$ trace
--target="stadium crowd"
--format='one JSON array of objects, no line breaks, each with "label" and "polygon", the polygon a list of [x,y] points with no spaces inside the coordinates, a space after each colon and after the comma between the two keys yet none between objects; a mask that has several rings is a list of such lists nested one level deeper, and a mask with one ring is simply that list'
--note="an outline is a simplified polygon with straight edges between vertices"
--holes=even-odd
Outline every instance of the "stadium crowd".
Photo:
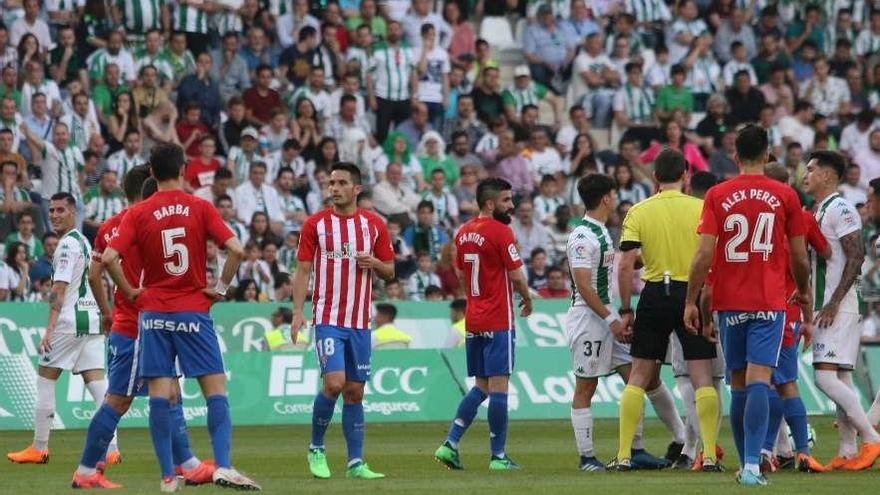
[{"label": "stadium crowd", "polygon": [[[475,191],[479,178],[498,175],[513,183],[517,207],[513,228],[527,263],[529,285],[540,297],[571,297],[565,254],[568,235],[583,211],[573,186],[580,176],[599,172],[615,178],[619,205],[610,225],[614,237],[629,207],[652,194],[652,160],[664,148],[680,149],[689,161],[694,192],[737,174],[733,146],[736,128],[755,121],[770,132],[773,155],[790,170],[792,185],[800,190],[806,154],[813,150],[840,150],[851,161],[840,192],[864,211],[867,181],[880,174],[880,4],[867,0],[824,0],[815,3],[784,0],[506,0],[115,0],[2,0],[0,33],[0,239],[6,239],[0,269],[0,301],[39,301],[46,295],[57,238],[47,227],[47,200],[59,190],[78,197],[81,229],[92,239],[100,223],[126,207],[120,188],[124,173],[147,159],[155,143],[179,143],[187,152],[186,188],[214,204],[245,246],[246,256],[230,298],[241,301],[289,301],[300,225],[327,203],[328,166],[339,160],[357,164],[369,184],[358,203],[387,219],[396,255],[397,278],[375,292],[386,300],[456,299],[462,297],[452,264],[450,239],[457,227],[476,213]],[[880,295],[880,265],[873,255],[863,270],[863,293]],[[225,255],[209,245],[208,275],[218,274]],[[865,243],[878,234],[872,223],[866,221]],[[502,45],[505,33],[515,43]]]}]

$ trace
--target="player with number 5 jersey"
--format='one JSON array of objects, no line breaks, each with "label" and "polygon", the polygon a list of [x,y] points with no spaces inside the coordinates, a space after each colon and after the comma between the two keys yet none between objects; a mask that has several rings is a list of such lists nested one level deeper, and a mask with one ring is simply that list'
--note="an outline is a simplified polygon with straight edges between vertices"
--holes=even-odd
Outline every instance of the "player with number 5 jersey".
[{"label": "player with number 5 jersey", "polygon": [[520,467],[505,454],[507,427],[507,401],[508,381],[514,365],[514,346],[515,342],[513,288],[522,296],[520,316],[527,317],[531,312],[532,304],[513,233],[509,226],[513,205],[511,184],[501,178],[489,178],[478,184],[476,196],[481,215],[460,227],[455,239],[455,266],[464,282],[467,299],[466,322],[466,348],[468,375],[476,378],[475,384],[461,401],[445,442],[435,452],[435,459],[452,469],[462,469],[458,448],[458,443],[473,420],[481,403],[489,398],[488,415],[491,447],[490,470],[508,470]]},{"label": "player with number 5 jersey", "polygon": [[[739,131],[736,140],[736,154],[741,175],[711,188],[706,195],[698,231],[701,235],[698,249],[691,266],[685,312],[685,323],[691,332],[700,331],[700,318],[696,303],[710,266],[714,277],[711,307],[717,313],[731,388],[730,421],[742,468],[736,481],[746,486],[767,485],[767,481],[760,471],[760,451],[766,437],[769,413],[769,386],[773,369],[777,366],[783,335],[787,299],[786,284],[787,271],[791,270],[797,286],[797,299],[805,308],[810,304],[809,268],[804,239],[805,229],[798,196],[791,187],[765,176],[764,169],[768,159],[768,137],[764,129],[750,124]],[[704,337],[715,340],[713,324],[707,324],[702,328]]]},{"label": "player with number 5 jersey", "polygon": [[[213,302],[222,298],[240,263],[243,253],[243,248],[211,203],[186,193],[181,186],[185,161],[183,151],[178,145],[158,145],[151,153],[149,170],[158,183],[158,191],[149,198],[131,207],[102,255],[101,261],[121,292],[139,308],[140,373],[148,382],[150,405],[149,424],[154,447],[161,469],[161,491],[175,491],[179,482],[174,472],[171,411],[174,383],[178,376],[177,360],[184,375],[198,380],[207,402],[207,422],[217,468],[212,477],[216,485],[241,489],[260,489],[258,485],[232,468],[230,459],[231,423],[225,380],[225,369],[217,337],[208,311]],[[225,248],[228,256],[216,288],[206,288],[206,252],[208,239]],[[142,288],[132,288],[118,263],[119,258],[127,259],[133,250],[138,250],[143,268]]]}]

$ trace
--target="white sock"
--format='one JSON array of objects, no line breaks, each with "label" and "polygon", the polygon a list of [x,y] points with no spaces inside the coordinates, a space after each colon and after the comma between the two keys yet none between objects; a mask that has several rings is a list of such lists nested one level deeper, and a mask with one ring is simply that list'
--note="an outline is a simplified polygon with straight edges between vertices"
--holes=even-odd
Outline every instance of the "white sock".
[{"label": "white sock", "polygon": [[42,451],[47,450],[51,426],[54,420],[55,404],[55,387],[56,381],[45,378],[41,376],[37,376],[37,396],[34,413],[34,440],[33,445],[35,449]]},{"label": "white sock", "polygon": [[189,459],[183,462],[180,466],[185,470],[190,470],[194,469],[200,465],[201,461],[196,457],[194,456]]},{"label": "white sock", "polygon": [[[108,381],[104,378],[97,380],[93,380],[85,384],[85,385],[96,404],[96,411],[102,406],[108,387]],[[113,452],[118,450],[117,439],[117,431],[114,431],[114,434],[108,446],[108,452]]]},{"label": "white sock", "polygon": [[672,435],[675,443],[684,443],[685,437],[685,426],[676,408],[672,394],[665,384],[661,382],[659,386],[653,390],[647,391],[646,394],[650,400],[655,411]]},{"label": "white sock", "polygon": [[859,401],[858,396],[853,388],[841,378],[837,372],[832,370],[815,370],[816,385],[839,406],[844,410],[849,421],[865,442],[880,442],[880,437],[870,423]]},{"label": "white sock", "polygon": [[644,447],[643,441],[644,419],[644,408],[643,408],[641,417],[640,417],[638,425],[634,435],[633,443],[631,448],[634,450],[642,450]]},{"label": "white sock", "polygon": [[593,447],[593,418],[591,408],[584,408],[582,409],[571,409],[571,420],[575,436],[576,444],[580,456],[589,457],[594,456]]},{"label": "white sock", "polygon": [[782,420],[776,440],[776,454],[783,457],[794,457],[789,439],[790,430],[786,422]]},{"label": "white sock", "polygon": [[857,433],[855,429],[851,424],[844,410],[839,406],[836,407],[836,416],[839,438],[839,444],[838,455],[846,459],[854,457],[858,454],[857,437]]},{"label": "white sock", "polygon": [[872,425],[878,425],[880,422],[880,391],[879,389],[867,414],[868,419]]},{"label": "white sock", "polygon": [[685,418],[686,432],[684,446],[682,453],[691,459],[695,459],[697,445],[700,441],[699,426],[695,405],[695,396],[692,384],[688,376],[676,377],[676,383],[685,411]]}]

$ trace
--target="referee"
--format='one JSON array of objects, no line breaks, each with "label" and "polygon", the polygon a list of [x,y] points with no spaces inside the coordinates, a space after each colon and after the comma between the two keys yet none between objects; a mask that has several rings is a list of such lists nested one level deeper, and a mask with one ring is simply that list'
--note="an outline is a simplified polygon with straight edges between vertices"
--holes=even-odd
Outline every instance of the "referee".
[{"label": "referee", "polygon": [[[694,389],[705,458],[703,471],[717,471],[721,469],[715,457],[716,429],[719,411],[718,396],[712,381],[712,360],[716,355],[715,345],[684,330],[683,317],[689,268],[698,244],[697,228],[702,210],[702,200],[681,193],[687,164],[681,152],[667,149],[656,157],[654,177],[660,188],[657,194],[633,206],[623,221],[620,249],[622,256],[619,272],[620,311],[626,330],[615,338],[631,343],[632,368],[628,382],[620,398],[619,452],[616,459],[609,464],[610,470],[629,471],[633,437],[643,411],[646,388],[659,379],[659,362],[665,360],[671,332],[676,332],[681,343]],[[630,303],[633,273],[640,249],[644,266],[643,279],[645,283],[634,319]]]}]

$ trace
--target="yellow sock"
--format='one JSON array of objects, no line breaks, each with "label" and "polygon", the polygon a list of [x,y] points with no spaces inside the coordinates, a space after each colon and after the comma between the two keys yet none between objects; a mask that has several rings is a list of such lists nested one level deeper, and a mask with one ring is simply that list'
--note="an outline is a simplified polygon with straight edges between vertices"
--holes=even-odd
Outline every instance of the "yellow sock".
[{"label": "yellow sock", "polygon": [[623,391],[620,398],[619,427],[619,451],[617,457],[619,459],[627,459],[631,458],[631,453],[633,438],[641,418],[643,410],[645,393],[644,389],[631,385],[627,385]]},{"label": "yellow sock", "polygon": [[701,437],[702,437],[704,458],[716,460],[716,450],[718,417],[720,412],[719,401],[717,392],[714,387],[708,386],[699,388],[695,392],[695,399],[696,413],[698,417]]}]

